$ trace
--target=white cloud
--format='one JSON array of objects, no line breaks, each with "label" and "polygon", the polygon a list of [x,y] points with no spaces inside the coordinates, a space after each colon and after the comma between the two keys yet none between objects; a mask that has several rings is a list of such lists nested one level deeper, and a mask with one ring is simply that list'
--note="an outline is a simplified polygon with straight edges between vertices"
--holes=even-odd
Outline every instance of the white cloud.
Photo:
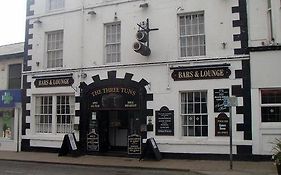
[{"label": "white cloud", "polygon": [[25,33],[25,29],[26,9],[26,0],[0,0],[0,45],[10,44],[20,42],[24,42]]}]

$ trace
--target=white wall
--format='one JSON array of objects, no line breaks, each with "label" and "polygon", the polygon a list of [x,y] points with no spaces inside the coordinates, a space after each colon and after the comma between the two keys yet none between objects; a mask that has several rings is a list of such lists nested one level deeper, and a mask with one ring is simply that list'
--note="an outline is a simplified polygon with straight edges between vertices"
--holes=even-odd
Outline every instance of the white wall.
[{"label": "white wall", "polygon": [[[150,3],[148,8],[138,8],[143,1],[133,0],[124,2],[121,0],[101,2],[103,1],[85,1],[83,12],[81,6],[82,1],[76,1],[72,0],[66,1],[66,6],[63,11],[48,12],[46,9],[46,1],[37,0],[32,8],[35,12],[35,15],[29,18],[32,24],[38,18],[43,22],[40,24],[34,24],[34,28],[29,31],[34,35],[32,42],[34,49],[32,50],[33,60],[28,62],[34,70],[44,70],[46,67],[46,43],[45,32],[56,30],[64,29],[64,68],[74,68],[95,66],[104,64],[104,24],[114,22],[114,16],[116,11],[118,17],[117,21],[121,21],[121,64],[166,61],[179,59],[178,19],[178,15],[193,12],[204,11],[205,17],[206,49],[207,55],[202,57],[224,57],[233,55],[233,49],[238,46],[232,40],[234,32],[232,25],[232,9],[233,3],[229,1],[213,0],[214,1],[198,0],[179,1],[165,0],[144,1]],[[137,23],[145,20],[149,18],[151,28],[159,28],[159,30],[150,32],[150,47],[153,53],[148,57],[144,57],[133,51],[132,44],[136,41],[135,36],[138,29]],[[94,10],[97,15],[88,15],[89,10]],[[227,43],[226,48],[222,48],[222,42]],[[178,10],[180,6],[184,10]],[[39,66],[34,62],[40,62]],[[112,3],[116,4],[108,5]]]},{"label": "white wall", "polygon": [[[250,47],[261,46],[263,41],[267,45],[268,45],[270,40],[269,35],[269,28],[267,14],[267,0],[248,0],[248,13],[249,35],[249,43]],[[272,4],[272,13],[273,19],[272,17],[273,29],[273,36],[276,42],[280,45],[281,41],[281,11],[280,9],[281,5],[279,0],[271,0]]]}]

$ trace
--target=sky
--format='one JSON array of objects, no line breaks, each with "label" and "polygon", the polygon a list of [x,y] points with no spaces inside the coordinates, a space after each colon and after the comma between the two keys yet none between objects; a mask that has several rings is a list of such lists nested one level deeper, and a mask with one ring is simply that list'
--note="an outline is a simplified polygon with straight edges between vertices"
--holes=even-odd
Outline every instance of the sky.
[{"label": "sky", "polygon": [[4,45],[21,42],[24,42],[25,32],[26,4],[26,0],[0,0],[0,45]]}]

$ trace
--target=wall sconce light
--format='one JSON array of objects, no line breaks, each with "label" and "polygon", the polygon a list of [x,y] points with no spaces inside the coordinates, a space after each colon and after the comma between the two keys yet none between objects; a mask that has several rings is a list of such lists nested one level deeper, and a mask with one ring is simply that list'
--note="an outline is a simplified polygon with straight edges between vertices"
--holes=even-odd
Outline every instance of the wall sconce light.
[{"label": "wall sconce light", "polygon": [[38,18],[32,23],[37,24],[41,24],[43,22]]},{"label": "wall sconce light", "polygon": [[92,10],[87,13],[90,15],[96,15],[96,12],[93,10]]},{"label": "wall sconce light", "polygon": [[81,78],[85,79],[87,76],[87,74],[83,72],[81,74]]},{"label": "wall sconce light", "polygon": [[144,4],[140,4],[139,7],[142,8],[148,8],[149,4],[148,6],[148,3],[142,3]]},{"label": "wall sconce light", "polygon": [[40,64],[40,62],[36,62],[36,63],[37,68]]},{"label": "wall sconce light", "polygon": [[118,19],[117,14],[117,12],[115,12],[114,16],[114,20],[117,20]]},{"label": "wall sconce light", "polygon": [[185,9],[181,7],[178,7],[177,10],[177,12],[183,11]]},{"label": "wall sconce light", "polygon": [[223,49],[225,49],[227,44],[226,42],[222,42],[221,44]]}]

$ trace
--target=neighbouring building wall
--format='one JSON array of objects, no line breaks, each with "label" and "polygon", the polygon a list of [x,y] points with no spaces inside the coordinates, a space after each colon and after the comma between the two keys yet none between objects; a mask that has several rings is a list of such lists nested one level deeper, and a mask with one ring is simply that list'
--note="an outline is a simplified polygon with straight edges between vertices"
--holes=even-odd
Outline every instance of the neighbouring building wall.
[{"label": "neighbouring building wall", "polygon": [[280,58],[281,50],[280,42],[281,32],[281,9],[280,11],[281,4],[279,0],[248,0],[248,7],[249,31],[249,38],[251,70],[251,86],[252,102],[253,132],[256,132],[253,136],[253,153],[255,154],[272,155],[272,148],[274,140],[281,137],[281,116],[280,112],[281,100],[280,96],[281,92],[280,68],[281,62]]}]

